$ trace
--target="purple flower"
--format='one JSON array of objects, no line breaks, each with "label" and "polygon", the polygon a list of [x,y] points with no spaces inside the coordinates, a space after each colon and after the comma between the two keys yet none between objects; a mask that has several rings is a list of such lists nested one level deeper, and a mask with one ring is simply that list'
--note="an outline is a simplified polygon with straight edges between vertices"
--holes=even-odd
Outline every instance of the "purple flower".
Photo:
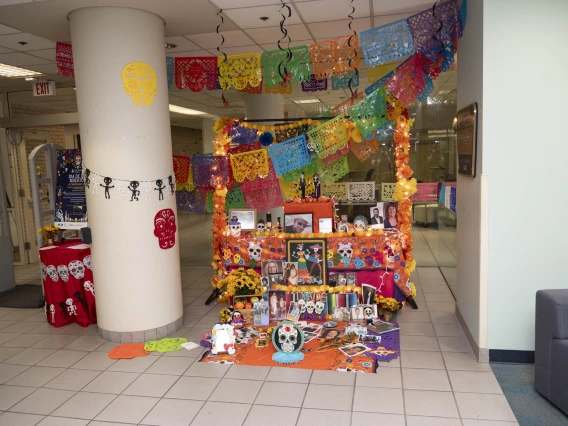
[{"label": "purple flower", "polygon": [[366,256],[365,259],[365,261],[368,266],[372,266],[374,261],[373,257],[371,256]]}]

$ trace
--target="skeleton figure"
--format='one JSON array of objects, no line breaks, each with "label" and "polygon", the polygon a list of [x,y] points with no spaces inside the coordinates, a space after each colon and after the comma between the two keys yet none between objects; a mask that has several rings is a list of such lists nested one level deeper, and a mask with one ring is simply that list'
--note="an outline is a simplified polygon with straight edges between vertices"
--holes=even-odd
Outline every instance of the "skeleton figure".
[{"label": "skeleton figure", "polygon": [[229,229],[230,235],[236,237],[240,236],[241,230],[241,223],[237,221],[232,221],[230,222],[229,223]]},{"label": "skeleton figure", "polygon": [[59,275],[63,282],[68,282],[69,278],[69,273],[68,269],[66,265],[60,265],[57,267],[57,271]]},{"label": "skeleton figure", "polygon": [[280,344],[282,351],[286,353],[292,353],[298,341],[298,332],[296,328],[290,324],[284,324],[278,328],[278,341]]},{"label": "skeleton figure", "polygon": [[56,269],[54,265],[48,265],[46,268],[46,272],[49,277],[55,282],[57,282],[59,281],[59,277]]},{"label": "skeleton figure", "polygon": [[84,175],[85,180],[85,184],[87,188],[90,188],[90,177],[91,171],[88,169],[86,169],[85,172],[85,177]]},{"label": "skeleton figure", "polygon": [[173,195],[175,191],[175,185],[174,178],[171,174],[169,177],[168,175],[168,183],[170,187],[170,191],[171,195]]},{"label": "skeleton figure", "polygon": [[128,188],[131,192],[131,200],[129,201],[134,201],[134,200],[138,201],[138,195],[140,195],[140,191],[138,190],[137,189],[139,185],[139,182],[137,181],[131,181],[128,187]]},{"label": "skeleton figure", "polygon": [[262,247],[260,242],[249,242],[248,245],[248,250],[250,258],[256,261],[259,261],[261,256],[262,251]]},{"label": "skeleton figure", "polygon": [[68,268],[70,273],[77,279],[82,279],[84,276],[85,268],[82,262],[78,260],[74,260],[69,263]]},{"label": "skeleton figure", "polygon": [[76,317],[77,313],[76,307],[73,303],[73,299],[69,298],[68,298],[65,303],[67,306],[67,311],[68,311],[70,315],[75,315]]},{"label": "skeleton figure", "polygon": [[83,260],[83,262],[84,266],[88,268],[88,269],[92,271],[92,266],[91,255],[87,255]]},{"label": "skeleton figure", "polygon": [[94,284],[88,280],[84,282],[83,286],[86,291],[89,292],[95,297],[95,291]]},{"label": "skeleton figure", "polygon": [[163,191],[166,187],[167,186],[163,185],[163,181],[161,179],[157,179],[159,180],[156,180],[156,186],[158,187],[153,189],[159,191],[159,201],[163,200],[164,198]]},{"label": "skeleton figure", "polygon": [[351,243],[350,242],[344,243],[339,242],[338,245],[338,249],[337,251],[344,260],[346,259],[350,261],[353,253],[353,248]]},{"label": "skeleton figure", "polygon": [[374,320],[376,319],[373,314],[373,309],[370,307],[366,307],[364,310],[364,317],[366,321],[367,324],[373,324]]},{"label": "skeleton figure", "polygon": [[299,301],[298,299],[298,305],[300,309],[300,314],[304,314],[306,311],[306,301],[304,299],[300,299]]},{"label": "skeleton figure", "polygon": [[314,195],[317,201],[320,198],[321,194],[321,184],[319,180],[319,176],[316,172],[313,177],[314,183],[315,188]]},{"label": "skeleton figure", "polygon": [[315,307],[315,303],[311,300],[309,300],[306,304],[306,309],[308,313],[309,314],[313,314]]},{"label": "skeleton figure", "polygon": [[322,314],[322,313],[325,308],[325,303],[320,300],[321,301],[317,301],[315,305],[315,313],[319,315]]},{"label": "skeleton figure", "polygon": [[306,195],[306,185],[305,176],[303,172],[302,172],[300,176],[299,183],[300,188],[301,192],[301,198],[304,199],[305,199]]},{"label": "skeleton figure", "polygon": [[112,188],[114,188],[114,185],[111,186],[110,184],[112,183],[112,178],[108,177],[104,177],[104,179],[103,180],[105,184],[100,184],[100,186],[105,188],[105,199],[110,199],[110,193],[109,189]]},{"label": "skeleton figure", "polygon": [[54,324],[55,322],[55,317],[54,319],[55,311],[55,306],[52,304],[50,304],[50,308],[49,308],[51,316],[51,323]]},{"label": "skeleton figure", "polygon": [[266,231],[265,230],[265,221],[262,219],[261,218],[258,222],[257,227],[257,231],[262,232]]}]

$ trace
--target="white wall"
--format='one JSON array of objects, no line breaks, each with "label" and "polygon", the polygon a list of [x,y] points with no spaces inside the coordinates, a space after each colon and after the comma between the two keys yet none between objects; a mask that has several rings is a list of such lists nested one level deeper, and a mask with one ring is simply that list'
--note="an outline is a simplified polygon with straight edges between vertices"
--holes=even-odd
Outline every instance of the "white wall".
[{"label": "white wall", "polygon": [[212,153],[214,150],[214,142],[216,135],[214,131],[213,132],[213,127],[215,123],[215,119],[202,118],[202,149],[201,153],[203,154]]},{"label": "white wall", "polygon": [[[534,350],[534,318],[535,292],[540,289],[568,287],[565,277],[566,253],[568,193],[565,187],[568,145],[562,131],[568,91],[566,44],[568,37],[568,0],[484,0],[483,125],[483,173],[490,175],[489,245],[488,344],[490,349]],[[465,196],[460,185],[460,199]]]}]

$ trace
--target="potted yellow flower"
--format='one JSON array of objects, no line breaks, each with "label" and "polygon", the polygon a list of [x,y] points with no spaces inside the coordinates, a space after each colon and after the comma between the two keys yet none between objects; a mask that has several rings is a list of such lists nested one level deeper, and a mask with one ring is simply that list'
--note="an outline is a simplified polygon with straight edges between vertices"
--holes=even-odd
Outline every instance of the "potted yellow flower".
[{"label": "potted yellow flower", "polygon": [[53,246],[54,244],[54,240],[59,231],[58,227],[54,225],[47,225],[37,230],[37,234],[43,233],[44,242],[49,246]]},{"label": "potted yellow flower", "polygon": [[386,298],[381,295],[377,295],[379,296],[375,296],[375,302],[379,306],[380,314],[384,316],[385,321],[391,321],[393,313],[399,309],[400,309],[400,304],[393,298]]}]

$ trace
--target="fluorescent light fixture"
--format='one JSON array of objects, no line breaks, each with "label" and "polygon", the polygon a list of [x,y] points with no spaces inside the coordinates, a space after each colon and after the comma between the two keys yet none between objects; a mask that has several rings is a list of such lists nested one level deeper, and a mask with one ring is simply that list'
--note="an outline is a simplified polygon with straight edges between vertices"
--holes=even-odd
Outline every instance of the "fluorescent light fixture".
[{"label": "fluorescent light fixture", "polygon": [[183,107],[175,105],[169,104],[169,111],[173,113],[181,114],[186,115],[204,115],[207,113],[200,111]]},{"label": "fluorescent light fixture", "polygon": [[303,99],[301,100],[297,100],[293,101],[294,103],[299,104],[305,104],[318,103],[322,102],[318,99]]},{"label": "fluorescent light fixture", "polygon": [[36,81],[37,79],[33,77],[27,77],[26,76],[25,81]]},{"label": "fluorescent light fixture", "polygon": [[5,77],[9,78],[14,77],[25,77],[32,76],[41,75],[41,73],[34,71],[16,67],[0,63],[0,77]]}]

